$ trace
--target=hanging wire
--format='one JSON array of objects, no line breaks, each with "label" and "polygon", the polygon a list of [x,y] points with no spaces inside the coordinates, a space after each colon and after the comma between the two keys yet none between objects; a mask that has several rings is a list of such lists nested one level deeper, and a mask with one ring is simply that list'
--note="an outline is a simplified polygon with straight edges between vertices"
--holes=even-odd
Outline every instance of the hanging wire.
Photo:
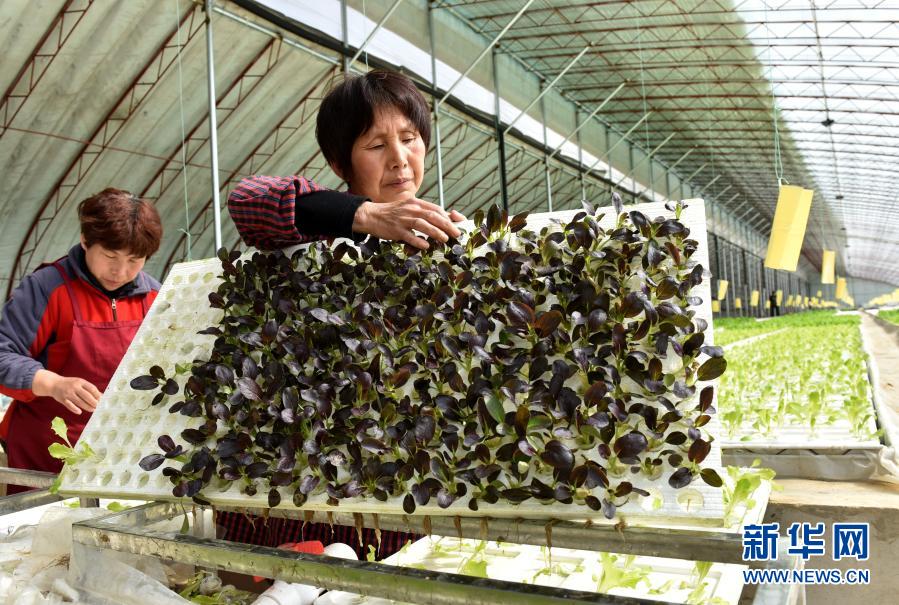
[{"label": "hanging wire", "polygon": [[765,69],[767,73],[767,79],[771,86],[772,108],[773,108],[772,115],[774,135],[774,168],[776,177],[778,181],[778,186],[788,183],[784,178],[783,173],[784,173],[778,123],[778,109],[776,93],[771,71],[772,62],[771,59],[771,37],[768,19],[768,9],[767,0],[763,4],[766,38],[766,49],[767,59]]},{"label": "hanging wire", "polygon": [[[703,80],[703,102],[706,107],[705,118],[705,125],[706,145],[711,166],[711,180],[707,183],[714,183],[717,179],[717,164],[715,160],[715,147],[712,140],[711,118],[713,114],[710,95],[711,91],[711,82],[717,75],[713,70],[710,75]],[[717,200],[708,199],[708,206],[710,210],[710,225],[714,225],[714,229],[720,232],[724,223],[721,213],[723,209]],[[689,13],[684,16],[690,20],[690,31],[698,41],[700,36],[692,17]],[[708,49],[704,47],[703,53],[709,66],[713,66],[713,61]],[[712,195],[712,191],[709,191],[705,199]],[[707,184],[701,191],[710,186]]]},{"label": "hanging wire", "polygon": [[[712,140],[712,132],[711,127],[712,123],[711,90],[711,78],[706,78],[704,85],[704,102],[706,106],[706,142],[709,152],[712,169],[712,180],[716,179],[717,165],[715,158],[715,152],[716,148]],[[709,58],[708,51],[705,51],[707,59],[711,64],[711,59]],[[708,191],[708,195],[712,196],[712,191]],[[717,199],[715,205],[718,206]]]},{"label": "hanging wire", "polygon": [[[838,158],[832,127],[834,123],[830,116],[829,104],[827,92],[823,52],[817,17],[817,8],[814,0],[810,0],[812,16],[816,40],[817,52],[820,73],[820,77],[825,115],[825,120],[821,123],[827,130],[831,153],[834,176],[836,182],[837,194],[837,199],[841,199],[843,194]],[[843,204],[839,204],[840,212],[843,224],[845,225],[846,219]],[[846,251],[848,265],[848,250],[847,253]]]},{"label": "hanging wire", "polygon": [[183,229],[178,229],[186,236],[186,257],[188,261],[192,260],[192,236],[190,232],[190,215],[188,193],[186,150],[186,133],[184,113],[182,67],[182,47],[180,33],[180,0],[175,0],[176,40],[178,47],[177,56],[179,101],[181,136],[181,148],[182,174],[185,220],[185,225]]},{"label": "hanging wire", "polygon": [[[643,116],[646,116],[648,112],[646,96],[644,60],[642,44],[642,30],[640,25],[641,21],[638,17],[637,22],[637,38],[640,67],[640,79]],[[647,118],[644,122],[645,144],[647,155],[652,148],[650,144],[649,119]],[[648,187],[652,193],[653,201],[655,201],[654,183],[650,182]],[[649,157],[649,173],[652,174],[652,157]],[[636,175],[632,174],[632,179],[636,191]]]},{"label": "hanging wire", "polygon": [[[367,18],[366,4],[365,0],[362,1],[363,20],[363,24],[367,23],[368,19]],[[363,52],[364,56],[364,60],[366,67],[366,71],[370,71],[368,59],[368,52],[367,45]]]},{"label": "hanging wire", "polygon": [[[644,58],[642,44],[642,32],[639,18],[637,21],[637,36],[640,70],[640,79],[643,115],[646,115],[648,111],[647,105],[645,83],[645,79]],[[649,118],[644,122],[645,142],[647,150],[650,149],[649,130]]]},{"label": "hanging wire", "polygon": [[786,182],[783,175],[784,172],[778,123],[778,111],[776,99],[772,83],[773,122],[774,138],[774,152],[775,174],[778,181],[778,185],[782,185]]},{"label": "hanging wire", "polygon": [[[783,157],[781,146],[781,140],[778,123],[778,108],[773,73],[774,64],[771,59],[772,48],[770,26],[769,26],[767,1],[763,2],[766,39],[766,53],[767,59],[765,69],[767,79],[771,87],[771,93],[773,110],[772,114],[774,137],[774,163],[775,173],[779,187],[790,182],[784,178]],[[822,228],[820,219],[817,212],[811,210],[808,221],[813,223],[817,230],[815,238],[819,247],[824,248],[827,244],[820,239],[824,237],[826,231]],[[812,17],[816,22],[815,3],[811,1]],[[823,79],[823,57],[819,50],[819,59],[821,63],[822,77]],[[814,27],[817,37],[817,25],[815,21]],[[825,99],[825,110],[827,111]]]}]

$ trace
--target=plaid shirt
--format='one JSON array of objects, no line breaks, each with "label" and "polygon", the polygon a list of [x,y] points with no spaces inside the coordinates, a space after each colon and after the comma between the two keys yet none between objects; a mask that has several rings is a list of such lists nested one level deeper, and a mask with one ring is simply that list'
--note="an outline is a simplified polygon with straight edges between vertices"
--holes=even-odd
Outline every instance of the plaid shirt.
[{"label": "plaid shirt", "polygon": [[228,209],[240,235],[247,244],[261,250],[274,250],[298,244],[324,239],[323,237],[300,234],[296,226],[296,198],[310,193],[326,190],[314,182],[301,176],[278,177],[257,175],[242,179],[228,197]]},{"label": "plaid shirt", "polygon": [[[260,250],[272,250],[326,238],[320,236],[300,234],[296,226],[296,201],[298,197],[326,190],[312,181],[300,176],[277,177],[256,175],[242,180],[228,197],[229,212],[244,242]],[[298,520],[278,518],[264,518],[238,513],[218,512],[217,521],[222,539],[236,542],[271,547],[290,542],[317,540],[323,544],[344,543],[352,547],[360,559],[365,559],[371,546],[375,547],[378,560],[386,558],[404,546],[407,541],[415,541],[422,536],[413,533],[382,531],[379,545],[373,529],[363,527],[361,540],[355,527],[317,523],[304,523]],[[344,219],[351,223],[352,212],[364,198],[357,196],[355,204],[348,207],[350,211]]]},{"label": "plaid shirt", "polygon": [[275,547],[290,542],[317,540],[326,546],[333,543],[344,543],[353,548],[360,560],[365,560],[371,545],[376,549],[376,558],[380,560],[392,555],[405,545],[407,541],[415,541],[423,537],[419,534],[381,530],[381,540],[379,545],[373,528],[362,528],[361,542],[355,527],[324,523],[305,523],[300,520],[271,517],[267,519],[241,513],[217,512],[216,524],[220,527],[220,538],[225,540],[268,547]]}]

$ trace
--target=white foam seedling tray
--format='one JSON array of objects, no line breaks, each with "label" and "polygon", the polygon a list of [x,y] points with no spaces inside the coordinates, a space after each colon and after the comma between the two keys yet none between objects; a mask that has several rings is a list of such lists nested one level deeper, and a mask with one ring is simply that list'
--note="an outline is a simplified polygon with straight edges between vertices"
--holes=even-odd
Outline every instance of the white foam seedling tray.
[{"label": "white foam seedling tray", "polygon": [[[161,365],[170,376],[176,364],[190,364],[194,358],[209,357],[215,336],[196,334],[200,329],[217,324],[221,319],[223,311],[209,307],[208,294],[220,284],[221,263],[217,258],[177,264],[172,269],[102,397],[100,404],[82,433],[81,440],[90,444],[97,457],[63,469],[61,493],[107,495],[114,497],[144,497],[157,500],[167,489],[168,480],[158,472],[146,473],[138,465],[138,460],[157,448],[156,439],[163,434],[178,436],[188,425],[191,419],[167,411],[169,405],[150,406],[154,391],[136,391],[130,388],[130,379],[146,373],[153,364]],[[182,388],[186,377],[181,376],[179,381]]]},{"label": "white foam seedling tray", "polygon": [[[840,420],[831,425],[817,427],[813,433],[808,427],[791,425],[786,425],[774,428],[770,434],[766,436],[755,431],[754,427],[741,427],[740,432],[733,438],[722,438],[721,444],[722,448],[757,448],[781,450],[851,449],[865,449],[878,450],[883,447],[878,439],[863,439],[856,437],[849,422],[844,420]],[[872,433],[876,431],[876,424],[873,418],[868,423],[868,428]]]},{"label": "white foam seedling tray", "polygon": [[[223,311],[209,307],[208,294],[220,284],[221,262],[216,259],[177,264],[171,271],[81,437],[98,453],[97,457],[63,469],[61,490],[64,494],[164,500],[176,500],[171,493],[172,484],[161,472],[166,465],[147,473],[138,466],[139,459],[159,450],[155,440],[164,433],[180,441],[180,432],[197,424],[197,420],[166,411],[171,402],[151,407],[150,402],[156,391],[135,391],[128,385],[132,378],[147,373],[152,364],[160,365],[170,377],[177,364],[189,364],[195,359],[208,359],[215,337],[196,333],[219,322]],[[697,478],[689,488],[674,490],[667,485],[667,472],[659,481],[628,475],[633,484],[651,491],[651,498],[633,497],[618,513],[628,521],[644,518],[719,527],[724,517],[721,490],[708,486]],[[492,506],[482,502],[478,513],[469,510],[463,499],[446,510],[434,505],[418,506],[414,514],[500,516],[539,518],[582,518],[595,515],[600,522],[605,519],[582,506],[548,506],[535,502],[516,505],[500,502]],[[212,484],[202,491],[204,497],[214,504],[233,507],[268,508],[265,490],[253,497],[241,494],[237,483],[220,492]],[[691,229],[691,236],[700,243],[693,259],[708,268],[704,204],[699,200],[691,200],[680,220]],[[382,502],[370,498],[342,499],[339,511],[382,514],[403,513],[401,497]],[[711,289],[707,278],[693,292],[703,300],[696,315],[709,323],[707,338],[712,339]],[[536,231],[553,219],[569,220],[576,211],[529,216],[528,227]],[[661,203],[634,205],[626,210],[639,210],[650,217],[673,216]],[[310,498],[304,506],[306,510],[334,510],[324,496]],[[717,438],[703,466],[721,467],[721,454]],[[610,208],[600,224],[607,229],[615,224],[614,211]],[[283,490],[281,508],[293,508],[291,494]],[[704,429],[715,438],[720,433],[714,418]],[[187,376],[182,375],[177,379],[182,387]]]}]

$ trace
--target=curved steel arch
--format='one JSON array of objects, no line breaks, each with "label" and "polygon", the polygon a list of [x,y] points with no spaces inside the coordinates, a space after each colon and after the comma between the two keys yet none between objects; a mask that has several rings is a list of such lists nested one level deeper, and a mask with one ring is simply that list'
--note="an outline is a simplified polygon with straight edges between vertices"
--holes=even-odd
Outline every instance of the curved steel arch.
[{"label": "curved steel arch", "polygon": [[[94,164],[103,151],[121,129],[129,116],[133,115],[154,86],[177,58],[177,52],[165,53],[178,46],[184,48],[201,28],[204,19],[197,16],[200,11],[198,7],[190,7],[167,38],[158,47],[144,67],[126,88],[101,121],[89,138],[90,143],[83,145],[79,153],[55,184],[35,215],[14,259],[10,282],[7,288],[6,299],[11,295],[13,284],[28,271],[35,251],[53,221],[67,203],[78,184]],[[180,43],[177,39],[179,29],[189,21],[188,34]]]}]

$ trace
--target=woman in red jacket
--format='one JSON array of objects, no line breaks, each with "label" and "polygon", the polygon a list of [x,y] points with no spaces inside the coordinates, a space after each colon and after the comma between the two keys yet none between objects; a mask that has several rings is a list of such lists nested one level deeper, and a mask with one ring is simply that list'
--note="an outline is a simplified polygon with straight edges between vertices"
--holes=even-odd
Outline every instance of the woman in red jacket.
[{"label": "woman in red jacket", "polygon": [[[245,243],[268,251],[327,237],[361,237],[368,233],[384,239],[403,241],[422,249],[429,247],[419,233],[441,241],[461,235],[454,223],[465,219],[458,211],[447,212],[436,205],[416,197],[424,175],[424,160],[430,137],[430,115],[427,103],[411,80],[395,72],[376,70],[361,76],[347,78],[324,97],[317,118],[316,137],[323,154],[333,171],[348,184],[348,192],[329,191],[300,176],[273,177],[256,175],[243,180],[228,197],[229,211]],[[217,521],[223,529],[223,539],[268,546],[305,540],[318,540],[325,544],[341,542],[351,545],[361,559],[367,555],[369,546],[375,547],[378,559],[388,556],[418,535],[403,532],[383,531],[378,541],[372,528],[363,528],[360,542],[354,527],[271,518],[265,520],[235,513],[219,513]]]},{"label": "woman in red jacket", "polygon": [[[47,447],[57,439],[50,426],[56,415],[66,420],[69,442],[75,444],[159,290],[159,283],[141,270],[146,260],[157,251],[163,234],[159,216],[153,205],[125,191],[109,188],[81,202],[78,207],[82,241],[71,249],[66,257],[44,265],[23,279],[0,314],[0,391],[14,400],[0,424],[0,438],[5,442],[9,467],[59,473],[63,464],[48,454]],[[9,494],[23,490],[11,485]]]}]

